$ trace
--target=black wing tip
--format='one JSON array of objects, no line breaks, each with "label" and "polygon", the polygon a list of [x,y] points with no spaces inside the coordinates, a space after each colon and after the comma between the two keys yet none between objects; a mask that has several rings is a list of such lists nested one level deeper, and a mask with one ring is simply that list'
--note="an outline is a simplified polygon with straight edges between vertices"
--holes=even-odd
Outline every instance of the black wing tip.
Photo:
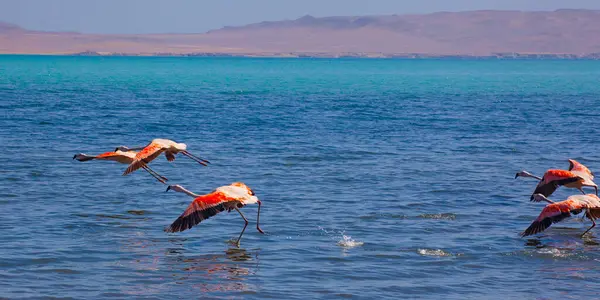
[{"label": "black wing tip", "polygon": [[545,230],[550,227],[553,223],[557,223],[570,216],[571,216],[571,212],[564,212],[559,215],[552,217],[547,217],[542,220],[538,221],[534,221],[526,230],[521,233],[521,237],[523,237],[536,234],[541,232]]},{"label": "black wing tip", "polygon": [[522,237],[524,237],[536,234],[546,229],[547,227],[544,226],[543,222],[535,221],[524,231],[519,235]]},{"label": "black wing tip", "polygon": [[197,210],[190,214],[186,216],[181,216],[176,220],[169,226],[164,229],[164,231],[170,233],[181,232],[190,229],[195,226],[215,215],[225,210],[225,206],[222,202],[221,204],[211,207],[205,209]]}]

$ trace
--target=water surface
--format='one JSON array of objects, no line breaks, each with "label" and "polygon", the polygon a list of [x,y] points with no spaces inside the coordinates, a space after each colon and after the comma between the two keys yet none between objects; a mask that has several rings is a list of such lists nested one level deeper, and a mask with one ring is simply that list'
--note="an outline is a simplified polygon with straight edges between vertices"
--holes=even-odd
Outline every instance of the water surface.
[{"label": "water surface", "polygon": [[[356,298],[533,299],[596,298],[600,278],[598,229],[582,240],[579,236],[590,223],[577,217],[555,225],[541,235],[523,239],[518,235],[536,216],[544,205],[527,201],[536,181],[513,177],[522,168],[539,175],[547,168],[568,168],[567,158],[574,158],[596,170],[600,170],[599,136],[600,61],[525,61],[179,58],[135,58],[0,56],[0,137],[4,152],[0,159],[0,297],[15,298],[47,297],[84,298],[212,298],[259,299]],[[182,156],[171,164],[162,158],[151,164],[163,176],[200,194],[238,180],[247,183],[264,202],[261,219],[264,236],[255,231],[256,205],[242,209],[251,222],[239,249],[227,243],[236,237],[244,224],[239,215],[223,213],[184,233],[168,234],[162,231],[189,205],[191,197],[168,191],[142,170],[122,177],[125,166],[109,162],[78,162],[71,159],[77,151],[95,155],[120,145],[141,146],[157,136],[185,142],[193,153],[208,158],[213,164],[205,168]],[[560,188],[552,197],[560,201],[576,191]]]}]

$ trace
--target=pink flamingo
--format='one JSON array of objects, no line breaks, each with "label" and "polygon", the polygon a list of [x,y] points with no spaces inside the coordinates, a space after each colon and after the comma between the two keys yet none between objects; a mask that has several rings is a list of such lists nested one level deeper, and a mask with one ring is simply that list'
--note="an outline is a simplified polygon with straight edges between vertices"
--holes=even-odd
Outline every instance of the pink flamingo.
[{"label": "pink flamingo", "polygon": [[533,196],[536,202],[545,201],[549,203],[544,208],[540,214],[534,221],[525,231],[520,234],[524,237],[541,232],[551,226],[551,224],[559,222],[573,214],[578,214],[584,210],[586,211],[584,215],[592,221],[593,225],[582,234],[582,237],[593,228],[596,226],[595,220],[600,217],[600,198],[594,194],[579,195],[569,196],[566,200],[558,202],[553,202],[541,194],[534,194]]},{"label": "pink flamingo", "polygon": [[531,201],[535,201],[533,194],[541,194],[548,197],[560,186],[563,186],[569,188],[576,188],[584,194],[583,187],[594,187],[597,196],[598,194],[598,187],[593,181],[594,175],[586,166],[572,159],[569,159],[570,166],[568,170],[562,170],[552,169],[545,172],[543,177],[541,178],[526,171],[523,171],[516,173],[515,179],[521,176],[534,178],[540,181],[537,186],[530,199]]},{"label": "pink flamingo", "polygon": [[264,234],[259,225],[261,202],[250,188],[243,183],[239,182],[235,182],[227,186],[222,186],[210,193],[205,195],[198,195],[186,189],[179,185],[170,185],[166,191],[172,190],[183,193],[195,198],[179,218],[174,221],[170,226],[165,229],[166,232],[180,232],[189,229],[203,221],[225,210],[229,212],[234,209],[238,212],[243,219],[245,224],[235,244],[239,247],[241,238],[249,222],[239,209],[248,204],[258,203],[257,222],[256,228],[259,232]]}]

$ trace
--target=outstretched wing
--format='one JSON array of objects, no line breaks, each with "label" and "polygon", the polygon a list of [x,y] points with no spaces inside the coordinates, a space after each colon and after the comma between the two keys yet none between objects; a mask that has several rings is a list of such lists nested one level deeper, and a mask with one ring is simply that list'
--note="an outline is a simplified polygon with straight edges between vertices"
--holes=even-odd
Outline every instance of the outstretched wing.
[{"label": "outstretched wing", "polygon": [[530,199],[530,201],[533,201],[533,195],[538,193],[548,197],[560,186],[564,185],[582,180],[582,178],[569,171],[559,170],[548,170],[544,175],[541,181],[539,182]]},{"label": "outstretched wing", "polygon": [[140,168],[145,164],[149,163],[161,154],[165,149],[164,145],[160,144],[161,143],[152,142],[138,153],[136,155],[134,159],[123,174],[126,175]]},{"label": "outstretched wing", "polygon": [[577,174],[577,175],[581,175],[576,173],[580,173],[585,176],[592,180],[594,179],[594,174],[584,165],[572,159],[569,159],[569,171],[570,171]]},{"label": "outstretched wing", "polygon": [[573,214],[577,214],[587,207],[587,204],[575,198],[569,198],[569,199],[559,202],[547,205],[536,219],[521,235],[523,237],[535,234],[543,231],[555,223],[559,222]]},{"label": "outstretched wing", "polygon": [[166,232],[180,232],[189,229],[203,221],[227,209],[229,202],[237,200],[219,191],[215,191],[215,192],[202,196],[196,198],[187,208],[181,216],[165,229]]}]

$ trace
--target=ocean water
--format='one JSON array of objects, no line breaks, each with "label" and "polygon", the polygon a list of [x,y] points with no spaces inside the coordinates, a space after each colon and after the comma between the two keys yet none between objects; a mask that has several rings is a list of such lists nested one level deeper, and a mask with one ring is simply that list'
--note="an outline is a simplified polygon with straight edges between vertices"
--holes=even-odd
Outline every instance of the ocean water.
[{"label": "ocean water", "polygon": [[[575,158],[595,171],[599,171],[600,61],[393,60],[331,59],[165,58],[0,56],[0,140],[4,150],[0,158],[0,298],[273,299],[386,298],[489,299],[596,299],[600,282],[600,228],[583,239],[579,236],[591,223],[577,216],[555,225],[537,236],[522,238],[518,234],[532,222],[544,205],[527,201],[536,183],[533,179],[514,179],[515,172],[525,169],[537,175],[550,168],[568,168],[567,158]],[[187,143],[190,152],[208,159],[213,163],[205,168],[182,156],[170,164],[162,156],[150,165],[172,182],[201,194],[235,181],[245,181],[263,201],[260,224],[266,236],[255,231],[256,205],[241,209],[251,221],[238,249],[229,242],[239,234],[244,222],[236,213],[222,213],[187,231],[169,235],[162,230],[181,214],[193,198],[167,189],[143,171],[121,176],[127,166],[112,162],[71,160],[75,153],[98,154],[119,145],[138,146],[160,137]],[[559,201],[578,191],[560,188],[551,198]]]}]

